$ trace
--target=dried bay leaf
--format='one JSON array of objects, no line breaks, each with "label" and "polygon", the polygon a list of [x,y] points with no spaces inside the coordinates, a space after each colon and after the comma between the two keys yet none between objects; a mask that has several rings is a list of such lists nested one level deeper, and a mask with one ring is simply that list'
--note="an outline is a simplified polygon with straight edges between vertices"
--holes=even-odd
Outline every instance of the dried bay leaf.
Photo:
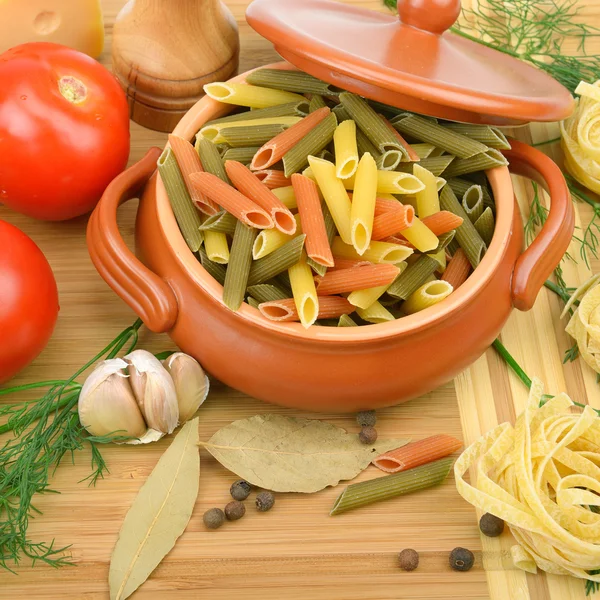
[{"label": "dried bay leaf", "polygon": [[207,443],[200,443],[226,468],[254,485],[277,492],[298,492],[311,493],[355,477],[366,468],[375,456],[407,444],[408,439],[379,440],[372,446],[361,444],[357,434],[349,434],[345,430],[322,421],[288,417],[274,414],[267,414],[236,421],[217,431]]},{"label": "dried bay leaf", "polygon": [[128,597],[143,583],[171,549],[189,522],[198,493],[200,462],[198,448],[198,418],[185,424],[164,453],[136,497],[124,520],[110,563],[109,582],[111,600],[123,600]]}]

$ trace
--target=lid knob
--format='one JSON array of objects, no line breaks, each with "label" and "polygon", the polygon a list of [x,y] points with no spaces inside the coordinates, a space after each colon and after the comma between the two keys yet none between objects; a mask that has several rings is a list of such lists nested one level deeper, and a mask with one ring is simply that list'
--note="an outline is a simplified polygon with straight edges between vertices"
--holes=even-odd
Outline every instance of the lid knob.
[{"label": "lid knob", "polygon": [[436,34],[441,34],[452,27],[460,15],[461,8],[461,4],[460,0],[397,0],[399,19],[405,24],[421,30]]}]

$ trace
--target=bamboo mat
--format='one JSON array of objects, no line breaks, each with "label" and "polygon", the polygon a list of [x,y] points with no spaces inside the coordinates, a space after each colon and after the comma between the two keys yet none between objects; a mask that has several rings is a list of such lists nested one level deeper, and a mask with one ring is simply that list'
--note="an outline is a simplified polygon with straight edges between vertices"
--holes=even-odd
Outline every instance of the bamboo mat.
[{"label": "bamboo mat", "polygon": [[[203,451],[201,458],[200,494],[190,525],[172,552],[133,597],[137,599],[229,599],[294,600],[425,600],[459,598],[466,600],[584,600],[583,583],[571,579],[542,575],[532,576],[513,569],[508,553],[512,542],[508,533],[497,539],[479,538],[476,512],[457,495],[452,479],[439,488],[333,518],[327,514],[339,490],[330,489],[310,496],[281,494],[272,513],[258,514],[250,506],[245,519],[209,533],[203,528],[201,517],[206,508],[225,505],[233,477]],[[103,451],[111,473],[94,488],[78,482],[88,475],[90,457],[86,450],[76,455],[74,465],[63,463],[52,482],[59,495],[42,496],[36,505],[44,514],[33,519],[29,531],[32,539],[55,540],[58,545],[72,544],[70,551],[76,567],[53,570],[42,565],[18,567],[16,576],[0,570],[0,598],[105,600],[108,596],[107,583],[109,559],[123,518],[138,490],[169,443],[167,439],[147,447],[109,447]],[[60,287],[61,313],[55,334],[43,356],[15,380],[15,384],[69,376],[136,318],[94,271],[85,248],[85,218],[62,224],[38,223],[0,207],[0,217],[20,227],[40,245],[52,264]],[[424,397],[378,413],[380,436],[421,438],[441,432],[462,438],[467,444],[502,421],[513,421],[524,405],[528,393],[492,349],[453,382]],[[576,400],[600,408],[600,391],[593,373],[580,361],[562,365],[563,352],[572,344],[558,318],[562,307],[551,293],[543,290],[533,311],[523,314],[515,311],[502,333],[502,340],[529,375],[542,377],[550,393],[566,390]],[[201,440],[233,420],[265,412],[301,415],[261,403],[215,382],[210,396],[199,415]],[[242,70],[277,60],[273,49],[242,20],[248,0],[227,0],[240,25]],[[132,164],[152,145],[163,145],[167,136],[132,125]],[[475,551],[477,564],[469,573],[454,573],[448,566],[448,551],[460,545]],[[412,546],[422,554],[418,571],[406,574],[396,566],[396,552]],[[111,25],[125,0],[103,0],[108,38],[104,62],[109,65]],[[537,142],[556,137],[556,126],[536,126],[518,132],[523,140]],[[591,274],[582,262],[563,264],[568,285],[577,285]],[[131,202],[120,210],[120,223],[125,238],[132,246],[135,209]],[[174,348],[168,337],[142,333],[141,346],[155,352]],[[525,215],[531,196],[531,185],[515,178],[515,188]],[[600,25],[600,11],[595,0],[581,1],[587,21]],[[357,430],[350,416],[324,415],[327,420],[350,430]],[[381,10],[379,0],[352,0],[353,4]],[[589,221],[588,207],[577,207],[578,224]],[[377,477],[380,473],[369,468],[359,479]],[[593,272],[599,272],[600,263],[592,260]],[[574,244],[572,255],[578,258],[578,246]]]}]

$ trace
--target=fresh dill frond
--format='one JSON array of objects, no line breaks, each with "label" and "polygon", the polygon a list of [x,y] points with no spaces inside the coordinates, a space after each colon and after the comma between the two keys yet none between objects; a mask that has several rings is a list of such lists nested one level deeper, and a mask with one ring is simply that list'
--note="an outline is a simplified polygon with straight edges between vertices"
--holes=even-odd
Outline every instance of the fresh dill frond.
[{"label": "fresh dill frond", "polygon": [[527,245],[530,245],[535,238],[538,231],[545,223],[548,217],[549,211],[543,204],[540,197],[539,188],[537,183],[533,182],[532,184],[534,192],[532,200],[529,209],[529,216],[524,226]]},{"label": "fresh dill frond", "polygon": [[572,347],[567,350],[564,355],[563,364],[567,364],[566,363],[575,361],[579,356],[579,349],[577,343],[575,343]]},{"label": "fresh dill frond", "polygon": [[[600,583],[590,580],[586,580],[586,597],[600,591]],[[595,570],[587,572],[591,575],[596,575],[600,574],[600,570]]]}]

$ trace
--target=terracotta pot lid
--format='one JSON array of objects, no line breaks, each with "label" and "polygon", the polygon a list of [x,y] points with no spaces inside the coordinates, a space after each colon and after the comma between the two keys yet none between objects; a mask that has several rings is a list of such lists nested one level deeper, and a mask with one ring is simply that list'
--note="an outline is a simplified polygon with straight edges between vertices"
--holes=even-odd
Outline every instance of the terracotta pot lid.
[{"label": "terracotta pot lid", "polygon": [[408,110],[450,120],[501,125],[514,125],[532,121],[557,121],[568,117],[575,106],[570,92],[547,74],[517,59],[448,31],[460,14],[460,0],[398,0],[399,18],[389,13],[373,11],[328,0],[256,0],[248,8],[246,15],[249,24],[262,36],[273,42],[279,54],[300,69],[330,83],[374,100]]}]

